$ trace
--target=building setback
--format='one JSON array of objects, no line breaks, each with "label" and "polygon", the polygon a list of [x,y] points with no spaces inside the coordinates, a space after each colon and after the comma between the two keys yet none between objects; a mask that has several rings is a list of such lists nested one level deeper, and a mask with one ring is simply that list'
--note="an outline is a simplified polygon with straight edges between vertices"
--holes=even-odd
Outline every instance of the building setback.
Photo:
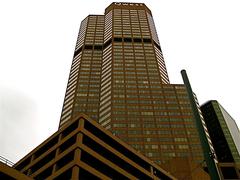
[{"label": "building setback", "polygon": [[201,106],[201,110],[204,117],[207,128],[214,148],[216,153],[217,158],[219,163],[218,164],[221,176],[225,179],[240,179],[240,143],[239,145],[240,139],[240,133],[235,121],[221,105],[215,100],[211,100]]}]

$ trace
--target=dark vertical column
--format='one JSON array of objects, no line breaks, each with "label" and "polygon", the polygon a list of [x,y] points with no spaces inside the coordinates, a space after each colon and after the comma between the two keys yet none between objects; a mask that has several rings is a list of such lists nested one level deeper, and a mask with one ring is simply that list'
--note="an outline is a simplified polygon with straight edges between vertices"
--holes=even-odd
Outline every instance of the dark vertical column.
[{"label": "dark vertical column", "polygon": [[197,107],[191,86],[186,72],[187,71],[183,70],[181,72],[184,83],[186,87],[190,102],[193,112],[194,117],[196,121],[196,126],[197,126],[200,137],[200,139],[202,146],[205,160],[208,168],[209,174],[212,180],[220,180],[220,179],[216,165],[212,156],[212,153],[209,145],[208,142],[203,125],[202,124],[200,115],[198,111],[198,107]]}]

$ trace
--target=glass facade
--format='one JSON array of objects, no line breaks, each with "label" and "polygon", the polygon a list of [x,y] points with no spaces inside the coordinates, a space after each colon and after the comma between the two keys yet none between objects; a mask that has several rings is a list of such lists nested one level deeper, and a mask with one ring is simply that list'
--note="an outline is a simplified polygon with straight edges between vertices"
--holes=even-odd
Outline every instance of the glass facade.
[{"label": "glass facade", "polygon": [[235,121],[232,118],[222,106],[216,101],[209,101],[201,107],[209,132],[211,138],[218,158],[219,162],[231,162],[233,161],[239,164],[240,162],[240,154],[238,150],[238,148],[240,140],[240,133]]},{"label": "glass facade", "polygon": [[215,100],[211,100],[201,106],[201,110],[203,114],[209,134],[213,144],[219,164],[219,168],[221,171],[222,177],[226,179],[233,178],[238,179],[240,178],[240,174],[238,169],[240,168],[240,154],[239,147],[240,137],[240,133],[235,121],[219,103]]}]

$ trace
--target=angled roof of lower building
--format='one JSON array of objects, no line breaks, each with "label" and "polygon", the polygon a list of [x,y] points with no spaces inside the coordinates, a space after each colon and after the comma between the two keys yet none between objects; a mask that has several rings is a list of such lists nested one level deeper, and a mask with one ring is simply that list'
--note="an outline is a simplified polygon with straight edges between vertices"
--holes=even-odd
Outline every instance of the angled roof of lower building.
[{"label": "angled roof of lower building", "polygon": [[117,137],[96,122],[92,120],[84,114],[80,114],[56,132],[17,163],[13,167],[24,174],[35,179],[64,179],[68,178],[73,179],[85,178],[90,179],[117,179],[115,178],[126,179],[177,179],[169,173]]}]

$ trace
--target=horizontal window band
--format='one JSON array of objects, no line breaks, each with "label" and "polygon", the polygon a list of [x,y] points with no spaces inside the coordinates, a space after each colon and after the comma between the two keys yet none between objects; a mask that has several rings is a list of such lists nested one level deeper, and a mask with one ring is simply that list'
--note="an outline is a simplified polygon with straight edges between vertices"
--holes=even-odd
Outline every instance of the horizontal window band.
[{"label": "horizontal window band", "polygon": [[161,52],[162,52],[161,48],[154,40],[154,44],[160,51]]},{"label": "horizontal window band", "polygon": [[112,42],[118,42],[133,43],[131,42],[138,43],[151,43],[153,42],[156,48],[157,47],[162,53],[161,47],[153,40],[149,38],[134,38],[128,37],[124,38],[120,37],[116,37],[112,39],[110,39],[102,45],[98,44],[99,45],[86,44],[82,46],[76,51],[75,50],[74,57],[76,56],[82,51],[86,49],[87,50],[102,50],[109,46]]},{"label": "horizontal window band", "polygon": [[79,54],[82,50],[82,47],[81,47],[76,51],[74,53],[74,57]]},{"label": "horizontal window band", "polygon": [[112,39],[109,39],[108,41],[104,43],[103,48],[104,49],[109,46],[112,42]]},{"label": "horizontal window band", "polygon": [[103,49],[102,45],[95,45],[94,48],[94,50],[102,50]]}]

